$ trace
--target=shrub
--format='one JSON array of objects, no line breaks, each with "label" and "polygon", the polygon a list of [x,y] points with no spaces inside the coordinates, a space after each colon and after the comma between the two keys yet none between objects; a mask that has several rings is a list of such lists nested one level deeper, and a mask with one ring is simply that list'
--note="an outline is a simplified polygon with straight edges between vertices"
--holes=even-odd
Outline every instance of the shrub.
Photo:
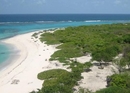
[{"label": "shrub", "polygon": [[109,79],[108,82],[109,80],[108,84],[108,88],[110,86],[114,86],[122,88],[130,88],[130,82],[129,84],[130,80],[130,76],[126,73],[121,73],[123,74],[115,74],[111,76],[107,79]]},{"label": "shrub", "polygon": [[57,78],[67,73],[68,73],[68,71],[61,69],[51,69],[53,70],[49,70],[39,73],[38,75],[38,79],[42,80],[46,79]]},{"label": "shrub", "polygon": [[97,93],[130,93],[130,89],[127,89],[115,86],[112,86],[104,89],[102,89],[98,91],[95,92]]}]

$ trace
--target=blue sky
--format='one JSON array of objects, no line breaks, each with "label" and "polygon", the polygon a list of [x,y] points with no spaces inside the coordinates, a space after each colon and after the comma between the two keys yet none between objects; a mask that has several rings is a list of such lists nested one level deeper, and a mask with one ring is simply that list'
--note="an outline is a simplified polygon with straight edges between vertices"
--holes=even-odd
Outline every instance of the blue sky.
[{"label": "blue sky", "polygon": [[99,14],[130,14],[130,0],[0,0],[0,14],[55,14],[59,13],[60,14],[69,14],[67,13],[76,14],[74,13],[79,14],[77,13],[94,14],[92,13],[96,14],[98,13]]}]

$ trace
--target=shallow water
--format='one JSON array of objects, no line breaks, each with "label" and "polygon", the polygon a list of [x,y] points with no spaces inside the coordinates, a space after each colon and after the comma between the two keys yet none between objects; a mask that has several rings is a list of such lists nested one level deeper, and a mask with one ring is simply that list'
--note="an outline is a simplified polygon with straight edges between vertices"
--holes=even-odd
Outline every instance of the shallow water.
[{"label": "shallow water", "polygon": [[[45,29],[56,28],[60,28],[72,26],[89,25],[97,25],[104,24],[121,23],[125,23],[130,22],[130,15],[0,15],[0,40],[4,39],[9,38],[16,35],[30,32],[43,29],[43,30]],[[17,52],[16,50],[15,52],[8,46],[10,45],[5,44],[0,42],[0,64],[4,63],[9,57],[13,57],[14,54],[12,54]],[[0,66],[2,66],[1,64]]]},{"label": "shallow water", "polygon": [[8,46],[3,43],[0,43],[0,63],[5,62],[3,61],[7,61],[5,60],[9,57],[10,53],[9,51],[11,50],[7,47]]}]

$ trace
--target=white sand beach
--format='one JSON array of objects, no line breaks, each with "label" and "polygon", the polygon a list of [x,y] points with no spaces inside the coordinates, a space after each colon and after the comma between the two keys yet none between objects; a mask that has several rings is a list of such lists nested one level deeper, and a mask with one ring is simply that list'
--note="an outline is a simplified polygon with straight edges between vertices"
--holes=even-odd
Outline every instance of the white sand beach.
[{"label": "white sand beach", "polygon": [[[36,33],[35,32],[31,32],[31,33],[24,34],[13,37],[2,41],[2,42],[13,45],[19,52],[16,57],[11,60],[12,61],[11,64],[10,64],[2,70],[0,72],[0,93],[28,93],[34,90],[40,89],[42,86],[43,81],[37,79],[37,75],[38,73],[46,70],[58,68],[65,69],[67,68],[60,63],[56,61],[50,62],[49,59],[52,54],[57,50],[55,45],[47,45],[43,43],[41,43],[39,39],[34,38],[34,36],[32,39],[32,34]],[[82,74],[83,78],[80,82],[79,80],[79,85],[78,87],[88,88],[90,90],[95,91],[106,87],[106,76],[113,74],[111,67],[108,67],[104,69],[99,69],[95,66],[94,66],[90,69],[93,71],[89,72],[83,72]],[[89,56],[85,56],[77,58],[76,58],[79,62],[83,63],[91,60],[91,56],[87,55]],[[38,30],[37,32],[39,32]]]},{"label": "white sand beach", "polygon": [[43,81],[37,79],[37,74],[40,72],[45,70],[55,68],[54,63],[52,64],[50,68],[47,66],[50,66],[51,62],[50,64],[49,59],[50,57],[56,50],[54,46],[49,46],[43,43],[41,43],[37,38],[37,40],[31,37],[31,35],[35,32],[33,32],[25,34],[21,35],[20,35],[7,39],[3,41],[1,41],[12,45],[19,51],[19,52],[18,56],[13,59],[11,63],[11,64],[1,71],[0,72],[0,93],[28,93],[34,90],[37,90],[38,87],[40,89],[42,86]]}]

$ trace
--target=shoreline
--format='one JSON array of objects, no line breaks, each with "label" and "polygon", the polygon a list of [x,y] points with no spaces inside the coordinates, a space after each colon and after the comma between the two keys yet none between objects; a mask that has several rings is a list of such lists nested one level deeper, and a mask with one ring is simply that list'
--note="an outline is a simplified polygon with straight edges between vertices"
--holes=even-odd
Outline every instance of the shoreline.
[{"label": "shoreline", "polygon": [[[14,44],[11,43],[10,45],[10,42],[7,41],[13,38],[18,36],[32,33],[32,34],[36,32],[43,32],[44,34],[45,31],[52,32],[59,29],[65,29],[63,28],[50,28],[48,29],[34,30],[33,30],[29,32],[23,33],[13,36],[3,39],[0,39],[0,43],[2,43],[2,45],[6,46],[9,50],[10,51],[17,53],[17,56],[19,54],[21,49],[17,49],[18,47]],[[0,72],[3,68],[4,69],[10,65],[15,59],[16,59],[18,58],[14,56],[16,56],[13,52],[13,56],[11,52],[9,56],[6,60],[2,61],[2,63],[0,63]],[[11,62],[8,61],[12,60],[11,61]],[[12,57],[13,57],[13,58],[12,59]]]},{"label": "shoreline", "polygon": [[[8,39],[1,41],[12,45],[19,51],[17,54],[18,55],[11,60],[14,62],[12,62],[2,70],[0,72],[0,92],[3,93],[10,93],[8,92],[15,93],[28,93],[34,90],[37,90],[37,88],[41,88],[42,86],[43,81],[37,79],[37,74],[47,69],[42,69],[48,66],[50,64],[48,59],[50,58],[51,54],[53,54],[55,50],[55,48],[51,46],[45,45],[47,44],[41,43],[38,39],[36,42],[31,38],[32,34],[36,32],[40,32],[41,31],[35,31],[35,32],[31,32],[26,34],[18,35]],[[23,89],[25,90],[21,90],[21,86]],[[47,62],[46,60],[47,58]],[[43,51],[44,50],[46,51]]]},{"label": "shoreline", "polygon": [[[15,59],[17,59],[18,54],[20,53],[19,49],[17,49],[17,47],[11,44],[6,43],[5,44],[6,40],[1,40],[0,44],[1,43],[3,43],[4,47],[6,47],[7,51],[7,53],[10,53],[8,54],[5,53],[6,56],[8,56],[7,59],[6,58],[3,62],[3,59],[1,64],[0,62],[0,71],[4,69],[10,65]],[[4,43],[4,41],[5,41],[5,42]]]},{"label": "shoreline", "polygon": [[[4,40],[2,41],[4,42],[12,45],[15,46],[16,50],[19,50],[18,55],[18,56],[14,58],[12,63],[7,66],[4,70],[0,71],[0,92],[3,93],[28,93],[34,90],[35,91],[37,91],[37,89],[41,89],[43,84],[44,80],[39,80],[37,77],[38,73],[48,70],[53,69],[59,69],[57,68],[68,70],[66,71],[70,71],[70,69],[66,69],[68,68],[62,65],[64,64],[57,62],[59,61],[49,61],[50,58],[53,53],[57,50],[56,47],[58,45],[48,45],[40,42],[39,37],[39,36],[41,32],[44,33],[43,30],[39,30],[39,31],[32,32],[20,35]],[[90,69],[92,69],[92,72],[86,73],[83,72],[82,75],[84,78],[79,81],[79,86],[75,86],[76,90],[77,89],[80,87],[87,88],[93,91],[95,91],[106,87],[106,82],[105,80],[107,75],[109,75],[113,74],[111,70],[111,66],[107,67],[107,68],[102,70],[97,67],[98,66],[94,66]],[[91,56],[84,56],[82,57],[76,58],[79,62],[83,63],[87,61],[91,60]],[[35,38],[31,36],[35,33],[38,33],[38,38]],[[93,81],[96,79],[97,79],[97,81]],[[91,81],[93,84],[93,85],[90,83]],[[52,32],[54,31],[50,31],[48,32]],[[100,85],[99,87],[99,83],[100,81]],[[58,64],[58,66],[55,65]],[[109,68],[109,72],[108,70]],[[22,86],[22,90],[21,88]]]}]

